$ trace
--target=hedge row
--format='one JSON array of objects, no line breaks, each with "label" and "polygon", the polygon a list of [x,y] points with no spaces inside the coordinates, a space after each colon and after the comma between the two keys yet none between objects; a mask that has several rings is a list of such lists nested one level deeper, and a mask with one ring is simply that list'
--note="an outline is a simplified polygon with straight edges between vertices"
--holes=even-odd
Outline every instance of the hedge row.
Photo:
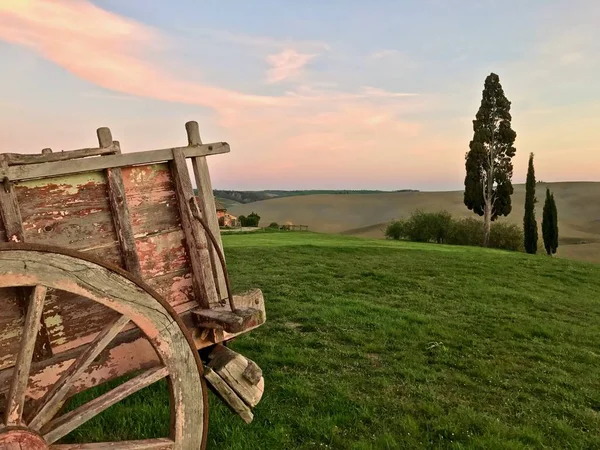
[{"label": "hedge row", "polygon": [[[427,213],[417,210],[407,219],[392,222],[386,229],[386,237],[398,240],[402,239],[417,242],[430,242],[455,245],[463,245],[478,246],[482,244],[484,235],[483,222],[474,218],[467,218],[455,219],[448,211],[442,211],[435,213]],[[491,227],[489,247],[508,250],[519,251],[523,249],[523,230],[514,224],[493,222]]]}]

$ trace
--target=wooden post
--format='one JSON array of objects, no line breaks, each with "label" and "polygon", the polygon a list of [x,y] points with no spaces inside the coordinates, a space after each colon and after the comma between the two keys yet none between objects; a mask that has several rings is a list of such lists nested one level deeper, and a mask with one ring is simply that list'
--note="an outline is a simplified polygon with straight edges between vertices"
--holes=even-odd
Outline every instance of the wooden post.
[{"label": "wooden post", "polygon": [[[142,276],[140,263],[136,248],[135,241],[125,194],[121,168],[106,168],[108,193],[113,222],[120,247],[120,251],[123,267],[128,271],[139,277]],[[111,132],[109,128],[104,127],[96,130],[100,148],[107,148],[113,146],[117,149],[113,152],[120,155],[120,147],[117,141],[113,141]]]},{"label": "wooden post", "polygon": [[[216,211],[215,201],[206,156],[192,158],[192,164],[198,191],[199,206],[204,219],[209,226],[222,252],[223,248],[220,232]],[[220,299],[223,300],[227,298],[227,289],[225,277],[221,266],[211,246],[210,247],[211,262],[216,273],[216,284]],[[190,121],[185,124],[188,140],[188,145],[192,147],[202,145],[199,130],[198,123],[194,121]]]},{"label": "wooden post", "polygon": [[185,247],[190,261],[192,272],[192,283],[195,296],[201,307],[209,308],[216,303],[220,303],[217,293],[211,265],[207,239],[200,224],[193,216],[190,208],[189,201],[193,196],[193,190],[184,154],[182,149],[173,149],[173,159],[170,164],[183,229],[185,237]]},{"label": "wooden post", "polygon": [[[24,232],[20,213],[14,189],[11,182],[8,178],[4,178],[0,187],[0,216],[4,224],[7,241],[12,242],[24,242]],[[4,155],[0,155],[0,169],[8,169],[8,163]]]}]

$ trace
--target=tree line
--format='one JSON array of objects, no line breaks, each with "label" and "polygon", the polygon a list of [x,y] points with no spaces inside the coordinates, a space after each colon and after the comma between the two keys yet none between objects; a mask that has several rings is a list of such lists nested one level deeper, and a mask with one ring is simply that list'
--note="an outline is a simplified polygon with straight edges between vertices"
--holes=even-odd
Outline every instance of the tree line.
[{"label": "tree line", "polygon": [[[474,135],[465,158],[466,174],[464,184],[464,203],[468,209],[484,218],[483,246],[488,247],[490,241],[491,223],[501,216],[507,216],[512,212],[511,196],[514,191],[512,184],[513,168],[512,159],[517,151],[514,145],[516,134],[511,125],[510,102],[504,94],[498,75],[492,73],[485,79],[481,103],[473,124]],[[531,152],[528,167],[523,224],[523,237],[525,251],[532,254],[537,253],[538,241],[538,229],[535,213],[536,196],[535,185],[534,156]],[[554,195],[547,188],[542,221],[542,235],[545,249],[548,255],[556,254],[558,246],[558,218]]]}]

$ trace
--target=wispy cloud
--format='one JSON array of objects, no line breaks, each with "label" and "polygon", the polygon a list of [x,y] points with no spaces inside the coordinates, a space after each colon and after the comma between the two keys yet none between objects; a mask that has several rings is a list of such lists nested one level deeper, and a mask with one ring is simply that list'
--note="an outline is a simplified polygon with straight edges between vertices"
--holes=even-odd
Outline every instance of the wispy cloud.
[{"label": "wispy cloud", "polygon": [[232,32],[228,30],[215,29],[206,27],[198,28],[180,27],[179,30],[216,41],[230,43],[244,46],[270,50],[277,49],[282,50],[288,48],[295,48],[305,52],[312,52],[327,51],[331,50],[331,46],[325,42],[313,40],[297,39],[292,39],[286,38],[282,39],[278,39],[266,36],[259,36]]},{"label": "wispy cloud", "polygon": [[271,66],[271,68],[267,70],[267,81],[270,83],[276,83],[288,79],[297,77],[305,66],[317,55],[313,54],[306,54],[300,53],[294,49],[288,48],[279,53],[267,56],[266,60]]},{"label": "wispy cloud", "polygon": [[[370,152],[393,151],[400,144],[420,149],[428,138],[421,124],[405,118],[404,114],[428,108],[432,99],[411,93],[391,92],[369,85],[355,92],[340,91],[315,84],[292,87],[281,96],[254,95],[212,85],[199,80],[191,81],[182,77],[180,71],[169,70],[169,64],[161,64],[148,56],[148,48],[161,48],[167,39],[155,29],[99,8],[88,1],[32,1],[3,4],[0,8],[0,39],[29,48],[78,77],[117,93],[208,107],[216,112],[219,125],[227,130],[228,136],[246,149],[248,155],[260,155],[262,163],[255,163],[248,159],[236,159],[230,174],[234,177],[247,172],[247,165],[252,163],[257,177],[269,177],[274,162],[285,157],[287,169],[292,176],[297,167],[304,167],[307,152],[320,151],[319,168],[324,174],[338,166],[340,157],[357,171],[364,169],[364,156]],[[304,53],[290,47],[266,57],[271,66],[266,76],[272,83],[296,78],[314,57],[316,53]],[[270,39],[265,38],[264,43],[271,45]]]}]

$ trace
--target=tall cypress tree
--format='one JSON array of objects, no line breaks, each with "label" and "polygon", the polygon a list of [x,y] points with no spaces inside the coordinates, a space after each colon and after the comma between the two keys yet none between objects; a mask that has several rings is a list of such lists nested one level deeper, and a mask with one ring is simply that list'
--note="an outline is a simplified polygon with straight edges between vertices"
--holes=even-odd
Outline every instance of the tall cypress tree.
[{"label": "tall cypress tree", "polygon": [[556,204],[553,195],[547,187],[546,193],[546,197],[543,210],[542,233],[543,234],[544,246],[548,255],[551,255],[556,253],[558,246],[558,220]]},{"label": "tall cypress tree", "polygon": [[535,204],[537,201],[535,195],[535,186],[536,182],[533,161],[534,156],[532,152],[530,155],[526,181],[526,185],[523,226],[524,234],[524,247],[527,253],[533,254],[537,254],[538,234],[537,222],[535,216]]},{"label": "tall cypress tree", "polygon": [[469,145],[470,149],[466,156],[466,170],[464,200],[465,205],[471,210],[477,214],[484,217],[484,246],[488,246],[491,226],[491,222],[501,215],[507,216],[512,211],[511,198],[513,187],[511,182],[513,171],[512,158],[515,154],[516,150],[513,145],[517,135],[511,128],[510,102],[504,94],[498,75],[491,73],[485,80],[481,104],[473,124],[474,136]]}]

